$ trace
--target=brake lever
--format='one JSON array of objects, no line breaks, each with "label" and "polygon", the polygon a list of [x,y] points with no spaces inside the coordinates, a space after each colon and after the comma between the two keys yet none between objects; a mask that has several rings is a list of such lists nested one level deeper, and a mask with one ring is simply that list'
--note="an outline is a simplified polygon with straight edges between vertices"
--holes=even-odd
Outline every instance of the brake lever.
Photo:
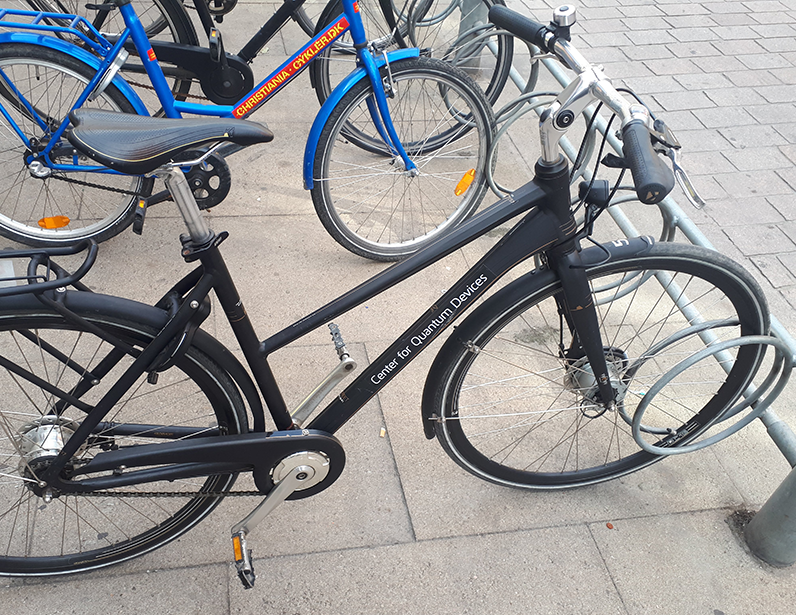
[{"label": "brake lever", "polygon": [[696,191],[684,169],[680,166],[677,159],[678,155],[678,149],[670,148],[666,153],[672,162],[675,178],[686,196],[695,208],[700,209],[704,207],[706,203]]},{"label": "brake lever", "polygon": [[686,172],[679,163],[678,159],[681,145],[676,137],[669,127],[661,120],[655,120],[653,127],[650,133],[654,143],[653,146],[657,152],[665,154],[671,161],[674,174],[677,182],[689,200],[695,208],[700,209],[704,207],[706,203],[697,192],[690,180]]}]

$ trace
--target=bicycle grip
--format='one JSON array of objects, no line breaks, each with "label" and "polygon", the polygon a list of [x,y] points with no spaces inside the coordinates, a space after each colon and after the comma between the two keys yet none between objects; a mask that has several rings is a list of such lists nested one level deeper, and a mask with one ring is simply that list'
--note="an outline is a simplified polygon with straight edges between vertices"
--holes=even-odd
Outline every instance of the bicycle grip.
[{"label": "bicycle grip", "polygon": [[533,44],[545,51],[550,51],[545,40],[545,36],[549,31],[547,26],[534,21],[504,6],[495,4],[490,7],[489,12],[489,21],[501,28],[508,31],[517,37],[525,41]]},{"label": "bicycle grip", "polygon": [[640,201],[647,204],[656,204],[665,198],[673,188],[675,180],[673,173],[666,164],[653,149],[649,132],[646,125],[642,120],[634,119],[622,128],[623,138],[623,152],[626,163],[630,169],[635,186],[636,193]]}]

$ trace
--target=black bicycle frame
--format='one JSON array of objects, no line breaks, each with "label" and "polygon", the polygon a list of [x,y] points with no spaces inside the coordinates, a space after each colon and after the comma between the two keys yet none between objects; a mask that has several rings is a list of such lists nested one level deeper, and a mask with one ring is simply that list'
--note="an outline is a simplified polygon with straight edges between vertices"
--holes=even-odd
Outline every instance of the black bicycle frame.
[{"label": "black bicycle frame", "polygon": [[[202,265],[177,283],[158,305],[162,307],[171,293],[180,296],[180,306],[160,332],[138,355],[133,363],[89,413],[41,478],[61,490],[83,491],[160,480],[171,480],[210,471],[224,472],[251,469],[257,447],[266,443],[263,418],[255,416],[255,429],[262,433],[215,438],[196,438],[101,453],[75,473],[81,474],[123,465],[129,468],[153,465],[152,453],[167,466],[129,472],[121,476],[105,476],[74,484],[58,479],[66,464],[135,381],[150,370],[165,350],[174,355],[182,349],[168,346],[184,337],[205,298],[214,290],[239,343],[279,432],[272,434],[284,439],[294,426],[267,360],[268,355],[408,278],[512,218],[525,214],[493,247],[307,426],[306,435],[320,439],[335,432],[347,421],[509,270],[541,251],[562,282],[567,321],[599,380],[607,371],[594,307],[576,241],[576,225],[570,210],[568,165],[562,158],[554,165],[536,164],[536,178],[420,252],[382,272],[323,307],[260,343],[218,247],[228,234],[220,233],[204,246],[185,245],[183,254],[189,261],[198,260]],[[604,399],[612,400],[610,383],[605,382],[600,391]]]}]

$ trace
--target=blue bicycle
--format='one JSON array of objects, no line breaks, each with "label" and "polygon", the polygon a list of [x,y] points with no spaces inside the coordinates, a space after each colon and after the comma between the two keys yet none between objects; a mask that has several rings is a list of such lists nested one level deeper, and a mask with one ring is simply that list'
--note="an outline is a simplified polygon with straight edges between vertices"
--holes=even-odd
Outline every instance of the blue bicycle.
[{"label": "blue bicycle", "polygon": [[[447,63],[422,56],[416,47],[378,54],[368,44],[356,2],[345,0],[342,13],[257,86],[248,63],[305,0],[286,0],[238,55],[225,53],[219,32],[211,28],[209,48],[179,45],[159,39],[158,21],[141,22],[129,0],[113,0],[100,8],[118,10],[126,27],[120,34],[109,37],[84,17],[42,12],[0,10],[0,24],[14,30],[0,34],[0,113],[4,126],[0,134],[0,152],[6,162],[20,161],[20,166],[0,179],[0,234],[31,245],[59,245],[87,238],[104,241],[130,225],[152,196],[152,179],[121,175],[78,154],[64,139],[68,112],[79,107],[95,107],[148,115],[148,110],[132,87],[119,76],[119,70],[141,70],[151,83],[164,115],[179,118],[183,113],[245,118],[286,86],[318,56],[348,31],[356,47],[358,67],[330,94],[313,123],[304,152],[304,180],[321,221],[336,240],[354,253],[379,260],[398,260],[418,250],[474,213],[486,191],[485,160],[494,135],[493,114],[482,92],[465,73]],[[229,172],[222,156],[213,153],[188,179],[203,208],[218,204],[229,190]],[[197,79],[214,106],[186,101],[179,84],[185,79]]]}]

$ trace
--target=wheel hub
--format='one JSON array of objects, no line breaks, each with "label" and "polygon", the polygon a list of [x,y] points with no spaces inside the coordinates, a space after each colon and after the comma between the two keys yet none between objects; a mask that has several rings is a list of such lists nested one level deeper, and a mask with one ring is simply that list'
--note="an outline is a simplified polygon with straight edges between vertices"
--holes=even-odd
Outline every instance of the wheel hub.
[{"label": "wheel hub", "polygon": [[79,427],[79,423],[70,419],[53,415],[48,415],[36,420],[25,424],[17,430],[17,434],[15,438],[20,459],[17,470],[22,477],[38,481],[37,473],[46,468],[50,461],[56,457],[69,439]]},{"label": "wheel hub", "polygon": [[[605,412],[606,408],[600,395],[597,380],[587,357],[584,356],[568,364],[565,379],[566,385],[572,390],[583,397],[582,404],[582,413],[589,418],[597,418]],[[622,377],[628,363],[628,358],[625,352],[619,348],[607,347],[604,350],[611,385],[614,392],[614,402],[617,407],[621,407],[627,390],[627,386]]]}]

